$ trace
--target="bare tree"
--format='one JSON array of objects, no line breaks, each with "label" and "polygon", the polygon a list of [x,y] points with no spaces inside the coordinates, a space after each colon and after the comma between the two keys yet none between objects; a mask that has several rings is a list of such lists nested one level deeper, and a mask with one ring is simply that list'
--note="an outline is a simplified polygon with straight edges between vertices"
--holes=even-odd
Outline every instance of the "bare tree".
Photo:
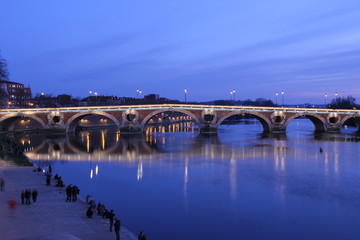
[{"label": "bare tree", "polygon": [[2,58],[1,53],[0,56],[0,80],[8,80],[9,73],[7,68],[7,64],[6,60]]},{"label": "bare tree", "polygon": [[[0,57],[0,81],[4,81],[8,80],[9,72],[8,72],[6,60],[2,58],[1,54]],[[0,108],[3,108],[7,106],[7,100],[8,96],[6,91],[1,86],[0,88]]]},{"label": "bare tree", "polygon": [[350,96],[344,97],[338,97],[332,100],[330,105],[332,108],[343,109],[352,109],[356,107],[356,101],[355,97],[353,97],[349,95]]}]

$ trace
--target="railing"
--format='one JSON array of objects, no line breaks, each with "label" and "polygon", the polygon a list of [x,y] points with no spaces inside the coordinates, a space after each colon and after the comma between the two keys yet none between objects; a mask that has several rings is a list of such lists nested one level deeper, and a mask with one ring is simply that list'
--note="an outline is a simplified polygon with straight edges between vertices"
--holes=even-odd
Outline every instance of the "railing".
[{"label": "railing", "polygon": [[298,108],[276,107],[267,107],[245,106],[230,106],[208,105],[201,105],[179,104],[159,104],[155,105],[130,105],[108,106],[75,107],[55,108],[36,108],[14,109],[0,109],[0,114],[8,114],[21,113],[28,114],[39,113],[62,112],[78,112],[101,111],[115,111],[138,110],[152,110],[169,109],[192,110],[205,110],[228,111],[246,111],[269,112],[274,112],[276,111],[281,112],[304,113],[327,113],[350,114],[360,114],[360,110],[356,109],[338,109],[316,108]]}]

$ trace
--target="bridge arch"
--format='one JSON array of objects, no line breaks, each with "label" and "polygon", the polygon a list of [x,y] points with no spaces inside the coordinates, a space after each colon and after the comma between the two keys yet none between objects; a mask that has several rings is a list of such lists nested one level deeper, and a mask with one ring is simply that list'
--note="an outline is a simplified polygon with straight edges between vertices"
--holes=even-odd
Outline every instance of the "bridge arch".
[{"label": "bridge arch", "polygon": [[186,115],[191,117],[196,123],[198,126],[202,126],[200,120],[196,115],[189,111],[180,109],[159,109],[161,110],[156,110],[152,112],[147,115],[146,116],[141,122],[141,128],[143,132],[145,130],[145,126],[148,121],[154,116],[161,113],[166,112],[177,112],[182,113]]},{"label": "bridge arch", "polygon": [[296,118],[301,117],[305,117],[310,120],[313,124],[315,128],[315,131],[319,131],[324,132],[326,131],[326,119],[321,116],[317,114],[311,113],[298,113],[291,115],[286,121],[284,125],[285,125],[285,129],[287,127],[290,122]]},{"label": "bridge arch", "polygon": [[264,115],[260,113],[256,112],[248,111],[242,111],[238,112],[230,112],[224,116],[219,119],[216,124],[217,129],[218,128],[224,120],[232,116],[244,114],[250,115],[254,117],[258,120],[259,120],[263,128],[263,131],[266,132],[270,132],[271,130],[271,124],[270,119],[269,119]]},{"label": "bridge arch", "polygon": [[347,120],[353,119],[356,125],[357,129],[357,131],[360,131],[360,115],[356,114],[352,115],[348,115],[343,117],[340,122],[340,128],[342,128],[344,124]]},{"label": "bridge arch", "polygon": [[83,113],[78,113],[74,115],[70,118],[68,120],[66,123],[66,132],[73,132],[75,129],[76,125],[79,121],[81,119],[87,116],[95,115],[102,116],[103,116],[110,119],[115,123],[118,128],[120,127],[120,124],[118,120],[112,115],[108,113],[99,111],[93,111],[89,112]]},{"label": "bridge arch", "polygon": [[3,130],[6,130],[10,131],[14,129],[10,129],[17,120],[23,118],[29,118],[35,121],[40,124],[42,128],[45,128],[46,126],[45,122],[40,118],[34,115],[28,114],[17,113],[15,114],[9,114],[4,116],[0,118],[0,124]]}]

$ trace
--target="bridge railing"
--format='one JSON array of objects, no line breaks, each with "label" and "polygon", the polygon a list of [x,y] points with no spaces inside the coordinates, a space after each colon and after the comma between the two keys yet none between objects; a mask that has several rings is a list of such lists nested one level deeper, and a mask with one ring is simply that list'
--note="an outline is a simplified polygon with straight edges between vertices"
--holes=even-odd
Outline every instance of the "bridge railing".
[{"label": "bridge railing", "polygon": [[180,104],[155,104],[151,105],[129,105],[107,106],[97,106],[75,107],[47,108],[35,108],[13,109],[0,109],[0,114],[21,113],[27,114],[36,113],[63,112],[73,112],[96,111],[124,111],[133,109],[136,110],[148,110],[171,109],[196,110],[206,110],[229,111],[247,111],[270,112],[294,112],[299,113],[303,112],[322,113],[328,113],[351,114],[360,114],[360,110],[356,109],[339,109],[317,108],[300,108],[278,107],[270,107],[248,106],[232,106],[210,105],[181,104]]}]

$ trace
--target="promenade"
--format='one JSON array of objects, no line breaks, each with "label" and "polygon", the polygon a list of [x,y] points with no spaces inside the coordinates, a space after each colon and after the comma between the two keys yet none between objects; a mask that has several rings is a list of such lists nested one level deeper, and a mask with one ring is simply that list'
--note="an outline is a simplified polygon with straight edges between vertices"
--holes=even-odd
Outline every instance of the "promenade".
[{"label": "promenade", "polygon": [[[45,177],[43,173],[34,172],[35,167],[4,167],[0,166],[0,178],[5,179],[5,191],[0,193],[0,240],[76,240],[80,239],[93,240],[116,240],[115,232],[109,232],[109,220],[96,215],[92,218],[86,218],[87,204],[79,199],[75,202],[66,202],[66,197],[65,188],[54,187],[56,181],[52,180],[51,186],[46,185]],[[27,188],[32,189],[37,189],[38,193],[38,197],[37,202],[29,205],[22,205],[20,195],[22,190]],[[134,240],[138,238],[122,226],[121,229],[121,240]],[[10,208],[8,202],[13,199],[17,203],[15,208]],[[77,184],[75,183],[67,183],[65,178],[65,184]]]}]

